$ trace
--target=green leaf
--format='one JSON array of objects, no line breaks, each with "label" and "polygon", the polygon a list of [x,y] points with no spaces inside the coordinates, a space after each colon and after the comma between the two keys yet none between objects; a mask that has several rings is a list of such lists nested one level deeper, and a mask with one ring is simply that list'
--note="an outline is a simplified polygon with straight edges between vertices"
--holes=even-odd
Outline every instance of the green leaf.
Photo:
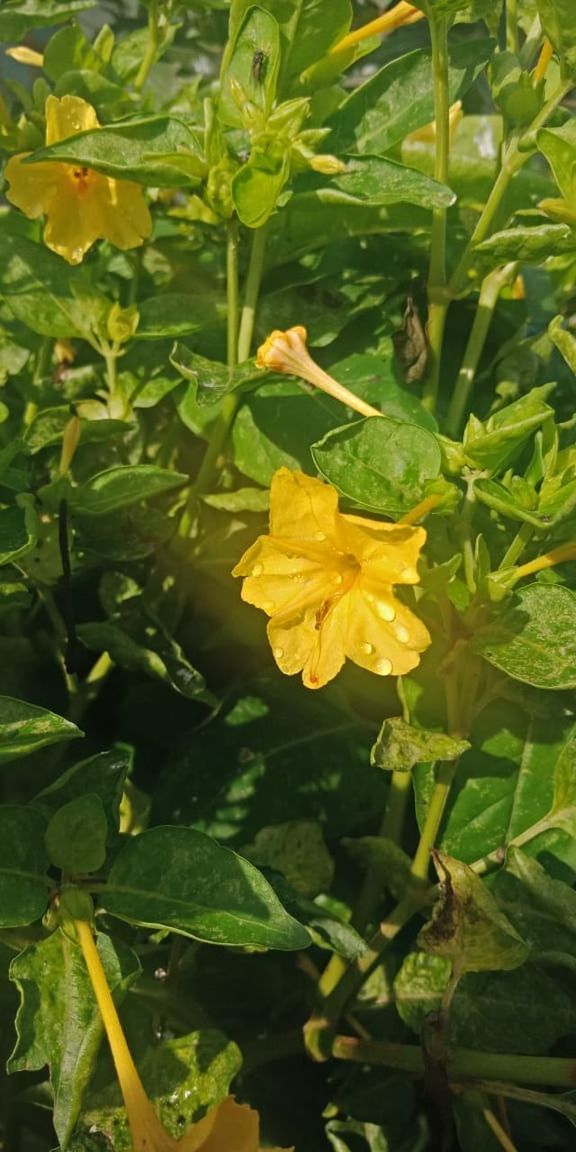
[{"label": "green leaf", "polygon": [[435,419],[421,404],[419,398],[398,383],[395,373],[393,348],[391,340],[378,356],[367,354],[353,354],[329,367],[330,374],[357,396],[380,409],[384,415],[400,421],[418,425],[435,433],[438,427]]},{"label": "green leaf", "polygon": [[489,662],[516,680],[544,689],[568,689],[576,687],[576,595],[563,586],[534,583],[520,590],[514,603],[506,605],[491,623],[478,632],[474,640],[473,648]]},{"label": "green leaf", "polygon": [[116,859],[111,871],[103,903],[107,913],[146,927],[164,928],[208,942],[232,945],[257,945],[288,950],[304,948],[310,942],[305,929],[286,913],[270,886],[255,867],[202,833],[184,827],[157,827],[143,833],[126,844]]},{"label": "green leaf", "polygon": [[204,678],[187,660],[179,644],[151,617],[135,614],[132,618],[80,624],[77,629],[79,639],[93,652],[108,652],[115,664],[121,667],[143,672],[147,675],[160,680],[186,698],[212,703],[214,698],[206,691]]},{"label": "green leaf", "polygon": [[483,422],[471,415],[464,431],[463,444],[466,459],[474,467],[496,472],[508,466],[534,431],[541,426],[547,418],[553,415],[553,409],[545,402],[555,385],[547,384],[532,389],[518,400],[499,410]]},{"label": "green leaf", "polygon": [[104,320],[110,306],[108,300],[92,287],[85,270],[72,267],[42,244],[35,243],[10,231],[11,221],[9,216],[0,221],[0,238],[3,256],[0,272],[0,296],[8,305],[15,318],[38,334],[52,338],[85,337]]},{"label": "green leaf", "polygon": [[[287,0],[279,6],[278,0],[261,0],[258,7],[274,16],[279,25],[282,51],[281,79],[278,88],[284,97],[292,86],[300,88],[294,82],[304,70],[324,56],[328,48],[348,31],[352,17],[352,6],[349,0],[331,0],[330,19],[326,18],[325,0]],[[230,42],[234,41],[246,12],[252,5],[252,0],[234,0],[231,5],[229,31]]]},{"label": "green leaf", "polygon": [[197,183],[204,173],[206,164],[197,136],[184,120],[170,116],[154,116],[133,119],[123,124],[118,123],[69,136],[55,144],[34,151],[24,162],[31,164],[48,160],[55,160],[89,167],[111,177],[164,187],[184,187]]},{"label": "green leaf", "polygon": [[0,696],[0,764],[26,756],[39,749],[58,742],[79,737],[84,735],[75,724],[45,709],[24,701],[5,696]]},{"label": "green leaf", "polygon": [[[387,64],[362,84],[354,88],[326,125],[333,130],[326,143],[326,150],[340,153],[354,150],[360,153],[381,154],[387,152],[410,133],[429,124],[434,118],[433,72],[430,51],[420,49],[403,55]],[[449,99],[452,104],[461,97],[490,58],[495,42],[488,40],[478,40],[449,46]]]},{"label": "green leaf", "polygon": [[148,340],[169,337],[175,338],[196,331],[205,325],[215,322],[218,318],[218,302],[207,294],[204,296],[179,293],[165,293],[158,296],[150,297],[138,303],[139,323],[135,335],[136,339]]},{"label": "green leaf", "polygon": [[406,203],[429,208],[438,207],[448,207],[454,203],[455,196],[451,189],[427,176],[419,171],[383,157],[365,155],[360,157],[348,157],[346,161],[346,171],[331,178],[330,183],[324,190],[325,197],[333,203],[349,204],[353,202],[360,204],[383,205]]},{"label": "green leaf", "polygon": [[232,431],[233,460],[238,470],[259,484],[268,485],[278,467],[300,468],[309,472],[313,467],[310,449],[310,442],[323,435],[331,428],[337,428],[343,407],[316,392],[311,394],[304,391],[304,386],[287,380],[277,382],[264,384],[247,395],[237,414]]},{"label": "green leaf", "polygon": [[43,70],[50,80],[56,82],[64,73],[85,68],[99,73],[104,65],[103,59],[93,47],[77,25],[73,24],[61,29],[50,38],[43,52]]},{"label": "green leaf", "polygon": [[498,897],[505,901],[515,925],[529,944],[536,960],[545,964],[547,955],[551,964],[564,964],[573,971],[576,966],[576,892],[565,882],[552,878],[538,861],[515,847],[509,847],[506,859],[506,869],[498,875],[495,890]]},{"label": "green leaf", "polygon": [[27,925],[39,920],[46,910],[50,883],[46,874],[48,861],[44,848],[45,821],[41,814],[31,808],[14,805],[0,805],[0,927],[4,928]]},{"label": "green leaf", "polygon": [[409,772],[416,764],[440,760],[455,761],[470,747],[469,741],[455,739],[443,733],[416,728],[399,717],[392,717],[383,722],[376,742],[371,751],[371,762],[374,766],[391,771]]},{"label": "green leaf", "polygon": [[42,812],[48,820],[65,805],[89,793],[98,796],[101,800],[107,821],[108,838],[112,840],[118,834],[120,819],[120,806],[124,785],[132,764],[132,750],[126,746],[118,745],[114,750],[97,754],[70,767],[50,785],[35,796],[31,802],[34,808]]},{"label": "green leaf", "polygon": [[439,16],[455,14],[471,7],[473,0],[415,0],[415,6],[425,12],[429,19]]},{"label": "green leaf", "polygon": [[261,379],[262,371],[254,366],[253,361],[232,369],[219,361],[211,360],[192,351],[183,344],[176,342],[171,352],[170,362],[184,378],[193,384],[192,395],[201,407],[207,407],[218,403],[227,393],[252,381]]},{"label": "green leaf", "polygon": [[373,417],[328,432],[322,440],[312,445],[312,456],[322,475],[344,495],[361,507],[397,518],[405,513],[424,497],[426,482],[438,476],[441,462],[440,447],[435,437],[423,428],[384,417],[378,418]]},{"label": "green leaf", "polygon": [[[189,1125],[197,1121],[199,1115],[216,1106],[227,1094],[230,1083],[240,1070],[242,1061],[238,1046],[215,1029],[203,1028],[201,1032],[194,1032],[152,1045],[148,1043],[142,1052],[135,1052],[138,1068],[147,1096],[153,1101],[163,1125],[176,1140],[182,1137]],[[98,1138],[108,1141],[110,1133],[114,1133],[114,1147],[117,1152],[132,1149],[132,1142],[124,1105],[109,1064],[102,1062],[84,1097],[82,1109],[75,1132],[68,1147],[70,1152],[85,1152]],[[153,1027],[153,1020],[146,1020],[149,1029]]]},{"label": "green leaf", "polygon": [[[21,1004],[16,1019],[17,1042],[8,1064],[9,1072],[39,1070],[48,1064],[54,1100],[53,1123],[62,1147],[66,1147],[81,1111],[83,1096],[90,1078],[103,1032],[102,1021],[80,947],[60,929],[48,938],[27,948],[11,962],[10,978],[20,990]],[[113,943],[108,936],[98,934],[97,946],[110,988],[117,999],[121,998],[140,973],[140,967],[136,955],[120,941]]]},{"label": "green leaf", "polygon": [[558,54],[562,64],[570,72],[576,71],[576,13],[571,0],[536,0],[536,5],[544,33],[549,38]]},{"label": "green leaf", "polygon": [[563,357],[572,372],[576,375],[576,339],[572,333],[567,329],[563,327],[563,316],[556,316],[548,326],[548,334],[552,342]]},{"label": "green leaf", "polygon": [[38,532],[38,521],[36,513],[31,503],[26,502],[21,506],[14,506],[0,509],[0,565],[12,563],[19,559],[32,550],[37,542]]},{"label": "green leaf", "polygon": [[576,245],[573,230],[566,224],[539,223],[532,226],[525,226],[518,224],[514,227],[493,233],[489,238],[475,246],[475,252],[489,255],[494,266],[511,261],[521,261],[525,263],[538,263],[563,250],[572,251]]},{"label": "green leaf", "polygon": [[152,465],[115,466],[97,474],[70,492],[70,508],[79,516],[104,516],[189,484],[190,480],[186,474],[175,472]]},{"label": "green leaf", "polygon": [[106,858],[106,843],[108,828],[105,810],[100,797],[93,793],[88,792],[63,805],[54,813],[47,827],[45,838],[46,849],[53,865],[72,875],[94,872],[102,867]]},{"label": "green leaf", "polygon": [[399,900],[405,895],[410,879],[411,859],[394,841],[382,836],[365,836],[357,839],[343,838],[342,843],[351,858],[361,865],[366,871],[370,871],[378,881],[382,889],[390,892],[394,899]]},{"label": "green leaf", "polygon": [[453,971],[459,976],[467,972],[514,969],[524,963],[530,950],[502,911],[485,885],[466,864],[440,852],[435,852],[434,860],[440,881],[440,896],[432,911],[432,917],[419,932],[418,945],[435,955],[444,956],[452,961]]},{"label": "green leaf", "polygon": [[0,13],[0,39],[7,42],[18,41],[29,29],[44,27],[64,22],[73,16],[95,5],[96,0],[3,0],[2,9]]},{"label": "green leaf", "polygon": [[547,128],[539,130],[536,138],[539,149],[548,161],[558,185],[565,199],[573,203],[576,190],[576,173],[575,169],[576,155],[576,124],[573,120],[569,120],[559,128]]},{"label": "green leaf", "polygon": [[264,148],[254,149],[248,162],[239,169],[232,182],[232,199],[240,221],[247,227],[256,228],[262,227],[276,209],[280,195],[290,175],[289,155],[283,145],[279,150],[277,141],[273,140]]},{"label": "green leaf", "polygon": [[246,106],[248,102],[262,113],[264,119],[268,116],[275,101],[280,62],[280,36],[278,23],[272,14],[263,7],[251,6],[246,11],[234,35],[229,40],[222,58],[220,77],[220,93],[218,105],[218,117],[226,126],[239,127],[244,124]]},{"label": "green leaf", "polygon": [[326,846],[319,822],[308,820],[297,820],[265,827],[259,830],[253,842],[243,847],[243,855],[259,867],[269,868],[281,874],[299,895],[310,898],[330,889],[334,875],[334,862]]}]

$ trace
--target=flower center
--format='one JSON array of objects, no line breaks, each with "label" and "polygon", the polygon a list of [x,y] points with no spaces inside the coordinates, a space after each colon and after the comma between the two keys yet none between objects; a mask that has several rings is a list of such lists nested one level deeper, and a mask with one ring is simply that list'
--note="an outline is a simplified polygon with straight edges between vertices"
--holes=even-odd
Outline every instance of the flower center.
[{"label": "flower center", "polygon": [[90,170],[86,167],[73,167],[71,170],[72,176],[75,183],[77,192],[80,194],[84,193],[87,189],[89,182],[89,174]]}]

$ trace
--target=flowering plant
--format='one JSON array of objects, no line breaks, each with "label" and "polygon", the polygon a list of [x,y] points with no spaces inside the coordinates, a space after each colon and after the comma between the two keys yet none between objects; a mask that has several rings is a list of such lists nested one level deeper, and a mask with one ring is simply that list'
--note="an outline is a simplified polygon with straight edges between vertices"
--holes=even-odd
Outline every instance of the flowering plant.
[{"label": "flowering plant", "polygon": [[571,0],[281,0],[5,0],[0,6],[0,162],[0,569],[0,997],[0,1152],[425,1152],[570,1152],[575,1111],[576,646],[575,189],[576,8]]}]

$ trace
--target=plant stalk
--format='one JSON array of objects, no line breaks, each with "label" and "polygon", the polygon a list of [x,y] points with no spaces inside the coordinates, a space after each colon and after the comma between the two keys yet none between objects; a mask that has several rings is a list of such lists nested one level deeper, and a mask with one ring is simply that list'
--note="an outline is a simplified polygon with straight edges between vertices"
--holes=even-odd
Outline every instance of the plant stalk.
[{"label": "plant stalk", "polygon": [[[446,280],[446,252],[447,208],[443,206],[433,209],[431,232],[431,246],[428,285],[429,307],[427,331],[430,356],[430,371],[424,388],[422,400],[425,407],[432,411],[436,408],[439,387],[441,358],[448,302],[445,296]],[[436,137],[434,177],[439,183],[446,185],[448,178],[450,135],[449,108],[448,35],[449,22],[446,16],[429,13],[433,69]]]}]

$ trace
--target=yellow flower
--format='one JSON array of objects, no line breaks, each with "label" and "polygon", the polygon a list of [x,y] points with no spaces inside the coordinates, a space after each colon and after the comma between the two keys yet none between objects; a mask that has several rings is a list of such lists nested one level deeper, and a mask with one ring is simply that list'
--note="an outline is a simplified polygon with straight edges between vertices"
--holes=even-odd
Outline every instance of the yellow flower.
[{"label": "yellow flower", "polygon": [[320,688],[337,675],[347,658],[380,676],[406,674],[419,664],[420,654],[430,645],[430,636],[424,624],[394,594],[394,584],[418,584],[417,559],[427,536],[424,528],[380,522],[338,512],[338,494],[333,487],[300,472],[281,468],[273,478],[270,497],[270,535],[259,537],[234,568],[233,575],[244,577],[242,599],[265,611],[270,618],[267,633],[278,668],[288,676],[301,672],[305,687]]},{"label": "yellow flower", "polygon": [[318,366],[309,354],[306,346],[307,332],[303,326],[296,326],[286,331],[274,330],[257,350],[256,365],[261,368],[266,368],[275,372],[298,376],[331,395],[364,416],[382,416],[379,411],[356,396]]},{"label": "yellow flower", "polygon": [[[78,264],[97,239],[106,239],[122,250],[138,247],[151,232],[152,222],[142,189],[132,182],[116,180],[83,166],[53,161],[42,161],[32,164],[23,163],[28,153],[11,157],[6,167],[6,175],[11,187],[6,194],[9,201],[33,220],[44,214],[47,220],[43,238],[48,247],[72,264]],[[60,99],[51,95],[46,100],[46,145],[50,146],[75,134],[100,127],[94,108],[80,97],[67,95]]]},{"label": "yellow flower", "polygon": [[416,22],[424,17],[424,12],[404,0],[400,0],[397,4],[382,15],[348,34],[334,45],[330,50],[330,55],[339,52],[373,35],[389,33],[399,27]]},{"label": "yellow flower", "polygon": [[[257,1112],[245,1105],[238,1104],[232,1096],[228,1096],[199,1122],[189,1128],[177,1146],[177,1152],[260,1152],[259,1136],[259,1116]],[[269,1152],[294,1152],[294,1149],[273,1149]]]}]

